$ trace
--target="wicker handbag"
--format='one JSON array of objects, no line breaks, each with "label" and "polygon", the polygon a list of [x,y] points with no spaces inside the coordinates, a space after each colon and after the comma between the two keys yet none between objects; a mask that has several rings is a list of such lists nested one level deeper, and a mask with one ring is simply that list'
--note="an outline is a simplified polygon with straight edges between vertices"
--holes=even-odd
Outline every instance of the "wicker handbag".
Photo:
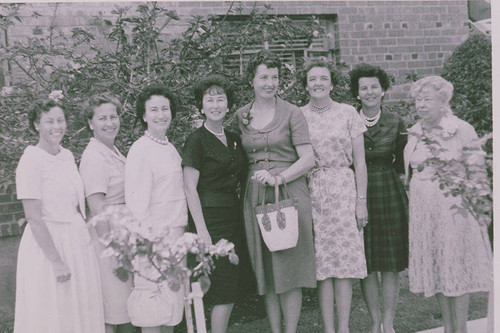
[{"label": "wicker handbag", "polygon": [[290,198],[286,184],[282,176],[282,180],[285,196],[284,200],[279,201],[279,187],[277,178],[274,186],[275,198],[275,203],[265,204],[265,195],[263,196],[262,205],[254,207],[255,213],[262,237],[268,249],[272,252],[293,248],[297,245],[298,237],[298,198]]}]

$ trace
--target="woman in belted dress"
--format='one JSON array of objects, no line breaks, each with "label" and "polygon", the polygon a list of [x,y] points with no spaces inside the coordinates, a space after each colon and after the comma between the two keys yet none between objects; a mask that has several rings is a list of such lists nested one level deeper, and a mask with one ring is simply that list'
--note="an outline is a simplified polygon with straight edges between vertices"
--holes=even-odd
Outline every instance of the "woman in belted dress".
[{"label": "woman in belted dress", "polygon": [[[263,294],[272,332],[277,333],[281,332],[283,317],[286,333],[296,332],[301,309],[303,287],[314,288],[316,284],[310,196],[305,177],[306,173],[313,165],[314,161],[307,123],[299,108],[277,97],[281,67],[281,62],[277,56],[268,51],[261,51],[255,55],[248,65],[247,78],[254,90],[255,98],[252,102],[238,110],[234,116],[241,134],[242,143],[249,163],[249,174],[246,194],[244,200],[244,217],[247,241],[252,265],[256,277],[259,296]],[[296,247],[282,251],[270,252],[262,239],[253,208],[262,203],[262,196],[266,195],[266,202],[275,202],[273,187],[276,182],[280,183],[286,182],[290,196],[299,199],[298,212],[299,235]]]}]

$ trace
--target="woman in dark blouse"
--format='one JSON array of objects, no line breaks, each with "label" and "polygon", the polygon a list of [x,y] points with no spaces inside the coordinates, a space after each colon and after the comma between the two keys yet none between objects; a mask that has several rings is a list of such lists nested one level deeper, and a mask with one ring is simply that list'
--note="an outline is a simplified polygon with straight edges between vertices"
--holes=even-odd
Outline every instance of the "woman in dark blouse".
[{"label": "woman in dark blouse", "polygon": [[[194,90],[195,98],[206,118],[203,126],[193,132],[188,138],[184,146],[183,159],[185,189],[190,213],[198,234],[207,244],[217,243],[222,237],[235,244],[237,254],[241,256],[241,240],[243,233],[241,206],[238,195],[237,189],[246,175],[246,161],[240,140],[238,135],[224,129],[223,124],[224,117],[233,103],[234,97],[230,84],[223,76],[213,75],[199,81]],[[235,301],[241,296],[240,279],[240,265],[230,264],[227,257],[216,260],[216,267],[211,276],[211,286],[205,298],[209,302],[215,305],[211,313],[211,333],[226,332],[230,315]]]},{"label": "woman in dark blouse", "polygon": [[[394,114],[381,109],[381,102],[386,91],[390,86],[390,81],[387,73],[378,67],[367,64],[360,64],[353,69],[350,74],[350,88],[353,96],[359,100],[361,104],[360,115],[368,129],[364,134],[366,164],[368,173],[367,203],[368,213],[368,223],[364,230],[364,239],[368,276],[361,281],[362,290],[372,321],[371,333],[378,333],[382,331],[386,333],[394,332],[393,324],[399,289],[399,273],[408,267],[408,200],[399,175],[404,173],[403,150],[407,141],[406,128],[401,118]],[[379,306],[379,284],[377,272],[381,272],[382,307],[383,317]]]}]

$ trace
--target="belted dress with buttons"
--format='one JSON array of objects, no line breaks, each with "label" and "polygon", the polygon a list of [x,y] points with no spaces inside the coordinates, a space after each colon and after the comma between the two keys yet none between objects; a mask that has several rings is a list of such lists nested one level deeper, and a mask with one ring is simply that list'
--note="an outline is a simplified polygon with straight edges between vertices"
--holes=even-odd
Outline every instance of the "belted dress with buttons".
[{"label": "belted dress with buttons", "polygon": [[295,145],[310,144],[308,125],[302,113],[299,108],[277,97],[274,118],[268,125],[259,130],[242,123],[243,113],[250,113],[251,103],[238,110],[235,115],[242,142],[249,164],[249,172],[244,201],[244,214],[245,228],[250,258],[257,282],[258,292],[261,295],[271,292],[279,294],[300,287],[316,288],[311,205],[310,196],[304,175],[286,185],[291,198],[298,198],[299,234],[297,246],[283,251],[270,252],[262,239],[254,211],[254,207],[261,204],[264,194],[266,203],[274,203],[274,192],[271,187],[260,184],[251,180],[252,175],[259,170],[267,170],[273,175],[278,175],[294,163],[299,158],[295,149]]}]

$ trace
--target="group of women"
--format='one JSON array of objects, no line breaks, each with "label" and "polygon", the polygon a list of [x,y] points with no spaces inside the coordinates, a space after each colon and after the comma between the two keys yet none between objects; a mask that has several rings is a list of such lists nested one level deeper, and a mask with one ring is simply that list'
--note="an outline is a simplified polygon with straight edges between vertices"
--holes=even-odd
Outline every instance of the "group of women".
[{"label": "group of women", "polygon": [[[460,204],[459,198],[447,197],[432,178],[433,170],[420,166],[431,153],[423,136],[431,136],[448,148],[446,158],[453,158],[464,147],[472,146],[476,137],[473,127],[453,115],[449,107],[453,86],[436,75],[414,82],[411,91],[421,120],[408,131],[400,117],[381,109],[383,96],[390,86],[389,76],[379,67],[361,63],[350,72],[350,90],[361,106],[359,110],[330,98],[339,76],[326,59],[311,59],[304,67],[303,84],[311,99],[302,109],[278,98],[281,64],[277,55],[262,50],[248,63],[247,78],[254,92],[254,100],[234,113],[234,132],[223,127],[223,120],[236,99],[230,83],[223,76],[212,75],[197,82],[193,95],[206,122],[189,136],[180,155],[165,135],[177,110],[176,98],[165,87],[153,86],[142,91],[137,101],[137,119],[145,129],[144,135],[133,144],[126,159],[113,144],[120,128],[119,103],[101,95],[91,100],[85,110],[92,137],[82,156],[79,173],[71,153],[59,145],[67,129],[63,106],[53,100],[36,104],[29,116],[30,124],[39,134],[38,144],[26,148],[16,173],[17,195],[22,201],[28,223],[19,248],[15,332],[133,332],[133,325],[141,327],[143,332],[172,332],[183,316],[183,295],[136,275],[133,283],[120,281],[113,273],[117,265],[114,259],[99,256],[104,249],[90,240],[112,230],[113,224],[97,225],[91,236],[85,226],[85,195],[91,216],[98,214],[108,205],[126,205],[140,222],[152,231],[176,239],[189,226],[208,244],[224,238],[234,243],[241,262],[234,266],[225,258],[218,259],[205,300],[211,305],[211,332],[226,332],[233,305],[242,296],[246,266],[252,268],[257,293],[263,297],[272,333],[296,331],[301,311],[303,288],[317,288],[325,332],[348,333],[353,279],[361,279],[361,287],[372,320],[371,333],[392,333],[399,288],[399,273],[409,267],[410,290],[428,296],[436,295],[441,309],[446,333],[466,331],[469,292],[489,291],[491,264],[488,250],[482,239],[482,227],[470,216],[454,215],[449,207]],[[294,248],[270,252],[262,238],[254,208],[263,202],[274,202],[274,185],[286,184],[289,196],[298,199],[298,241]],[[410,203],[399,175],[405,171],[410,185]],[[337,331],[334,327],[334,304],[337,310]]]}]

